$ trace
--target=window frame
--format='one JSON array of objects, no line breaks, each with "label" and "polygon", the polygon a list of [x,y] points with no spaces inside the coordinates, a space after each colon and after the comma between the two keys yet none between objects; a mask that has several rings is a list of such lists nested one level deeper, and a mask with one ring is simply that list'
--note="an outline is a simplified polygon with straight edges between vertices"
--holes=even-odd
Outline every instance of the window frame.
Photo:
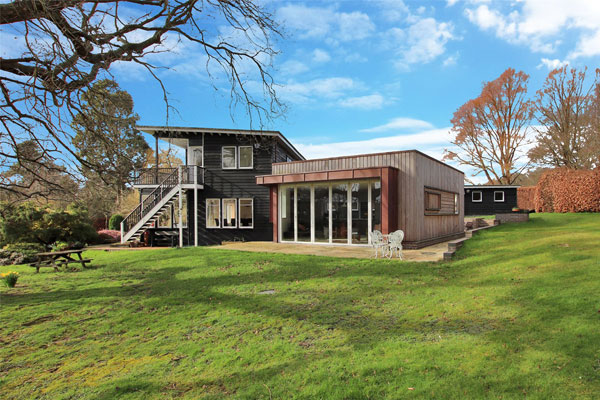
[{"label": "window frame", "polygon": [[[503,191],[494,191],[494,202],[501,203],[505,202],[505,192]],[[498,193],[502,193],[502,198],[501,200],[497,200],[496,198],[496,194]]]},{"label": "window frame", "polygon": [[458,215],[460,211],[460,207],[459,205],[460,201],[460,197],[458,193],[454,193],[454,214],[457,215]]},{"label": "window frame", "polygon": [[[471,193],[471,201],[474,203],[479,203],[483,201],[483,195],[481,190],[477,191],[473,190]],[[475,193],[479,193],[479,200],[475,200],[473,196],[474,196]]]},{"label": "window frame", "polygon": [[[237,199],[238,207],[238,213],[239,229],[254,229],[254,199],[252,198],[239,198]],[[251,226],[242,226],[241,223],[241,205],[242,201],[250,201],[251,213],[251,219],[252,221]]]},{"label": "window frame", "polygon": [[[254,168],[253,161],[254,151],[254,147],[252,146],[237,146],[237,161],[238,169],[252,169]],[[241,149],[244,148],[250,148],[251,160],[250,166],[244,167],[241,166]]]},{"label": "window frame", "polygon": [[[237,209],[238,205],[237,198],[224,198],[222,199],[221,200],[221,228],[224,229],[237,229],[239,220],[239,216],[237,214]],[[225,202],[230,200],[234,201],[235,204],[234,208],[236,211],[235,225],[229,226],[225,226],[225,211],[224,213],[225,207]]]},{"label": "window frame", "polygon": [[[237,146],[223,146],[221,147],[222,151],[221,157],[222,161],[222,169],[225,170],[233,170],[237,169]],[[230,149],[232,148],[234,149],[233,156],[234,156],[234,160],[233,167],[226,167],[224,164],[224,155],[225,149]]]},{"label": "window frame", "polygon": [[205,225],[206,229],[220,229],[221,227],[222,226],[216,226],[216,227],[208,225],[209,217],[209,207],[208,205],[210,201],[216,201],[218,208],[218,217],[219,225],[222,223],[221,208],[221,199],[217,198],[209,198],[205,199]]}]

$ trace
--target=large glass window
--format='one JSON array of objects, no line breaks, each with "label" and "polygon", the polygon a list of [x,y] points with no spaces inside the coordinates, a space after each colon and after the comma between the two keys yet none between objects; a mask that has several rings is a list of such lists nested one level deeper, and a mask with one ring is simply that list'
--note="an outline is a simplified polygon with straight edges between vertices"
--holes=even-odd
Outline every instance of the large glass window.
[{"label": "large glass window", "polygon": [[223,199],[222,224],[222,228],[237,228],[237,203],[236,199]]},{"label": "large glass window", "polygon": [[297,240],[311,242],[311,217],[310,186],[297,186]]},{"label": "large glass window", "polygon": [[372,230],[382,231],[381,220],[381,183],[378,181],[371,184],[371,199],[372,221]]},{"label": "large glass window", "polygon": [[251,146],[241,146],[238,148],[239,154],[239,168],[242,169],[252,169],[253,167],[253,147]]},{"label": "large glass window", "polygon": [[281,192],[281,221],[280,228],[281,236],[282,240],[295,241],[294,226],[294,187],[284,187]]},{"label": "large glass window", "polygon": [[223,146],[222,149],[222,168],[225,169],[235,169],[237,165],[236,164],[236,147],[234,146]]},{"label": "large glass window", "polygon": [[206,199],[206,228],[220,228],[220,199]]},{"label": "large glass window", "polygon": [[315,242],[329,242],[329,185],[316,185],[314,188],[314,220]]},{"label": "large glass window", "polygon": [[248,229],[253,227],[253,199],[239,199],[239,227]]},{"label": "large glass window", "polygon": [[368,243],[369,196],[369,187],[368,182],[351,182],[352,206],[352,243]]},{"label": "large glass window", "polygon": [[347,201],[347,184],[336,184],[332,186],[332,239],[333,243],[348,243],[348,224]]}]

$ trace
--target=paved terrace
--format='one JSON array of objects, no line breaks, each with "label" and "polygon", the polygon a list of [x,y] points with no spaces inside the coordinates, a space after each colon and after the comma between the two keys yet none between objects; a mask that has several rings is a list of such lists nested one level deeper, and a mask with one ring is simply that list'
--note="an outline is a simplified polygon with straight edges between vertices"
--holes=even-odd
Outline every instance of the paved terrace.
[{"label": "paved terrace", "polygon": [[[310,255],[335,257],[350,258],[372,258],[374,254],[373,248],[364,246],[345,246],[305,244],[293,244],[269,242],[230,242],[217,246],[210,246],[214,248],[243,251]],[[422,261],[427,262],[443,260],[443,253],[448,250],[448,242],[444,242],[417,250],[403,250],[403,257],[405,261]]]}]

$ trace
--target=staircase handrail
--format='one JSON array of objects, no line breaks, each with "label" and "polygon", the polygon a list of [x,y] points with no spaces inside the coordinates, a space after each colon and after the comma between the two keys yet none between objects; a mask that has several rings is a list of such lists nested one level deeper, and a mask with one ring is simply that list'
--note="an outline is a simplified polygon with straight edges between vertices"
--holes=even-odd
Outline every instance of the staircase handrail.
[{"label": "staircase handrail", "polygon": [[143,218],[143,216],[153,208],[175,187],[180,183],[182,172],[181,167],[171,172],[155,189],[132,210],[130,214],[127,215],[121,223],[122,233],[128,232],[133,227]]}]

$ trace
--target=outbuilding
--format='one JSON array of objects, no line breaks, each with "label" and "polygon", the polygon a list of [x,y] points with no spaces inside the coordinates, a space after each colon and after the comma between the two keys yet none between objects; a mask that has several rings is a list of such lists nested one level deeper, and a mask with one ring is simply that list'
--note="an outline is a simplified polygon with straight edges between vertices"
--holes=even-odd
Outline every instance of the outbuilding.
[{"label": "outbuilding", "polygon": [[466,216],[477,215],[488,215],[511,212],[514,207],[517,207],[517,190],[519,186],[515,185],[464,185],[465,195],[465,207],[464,211]]}]

